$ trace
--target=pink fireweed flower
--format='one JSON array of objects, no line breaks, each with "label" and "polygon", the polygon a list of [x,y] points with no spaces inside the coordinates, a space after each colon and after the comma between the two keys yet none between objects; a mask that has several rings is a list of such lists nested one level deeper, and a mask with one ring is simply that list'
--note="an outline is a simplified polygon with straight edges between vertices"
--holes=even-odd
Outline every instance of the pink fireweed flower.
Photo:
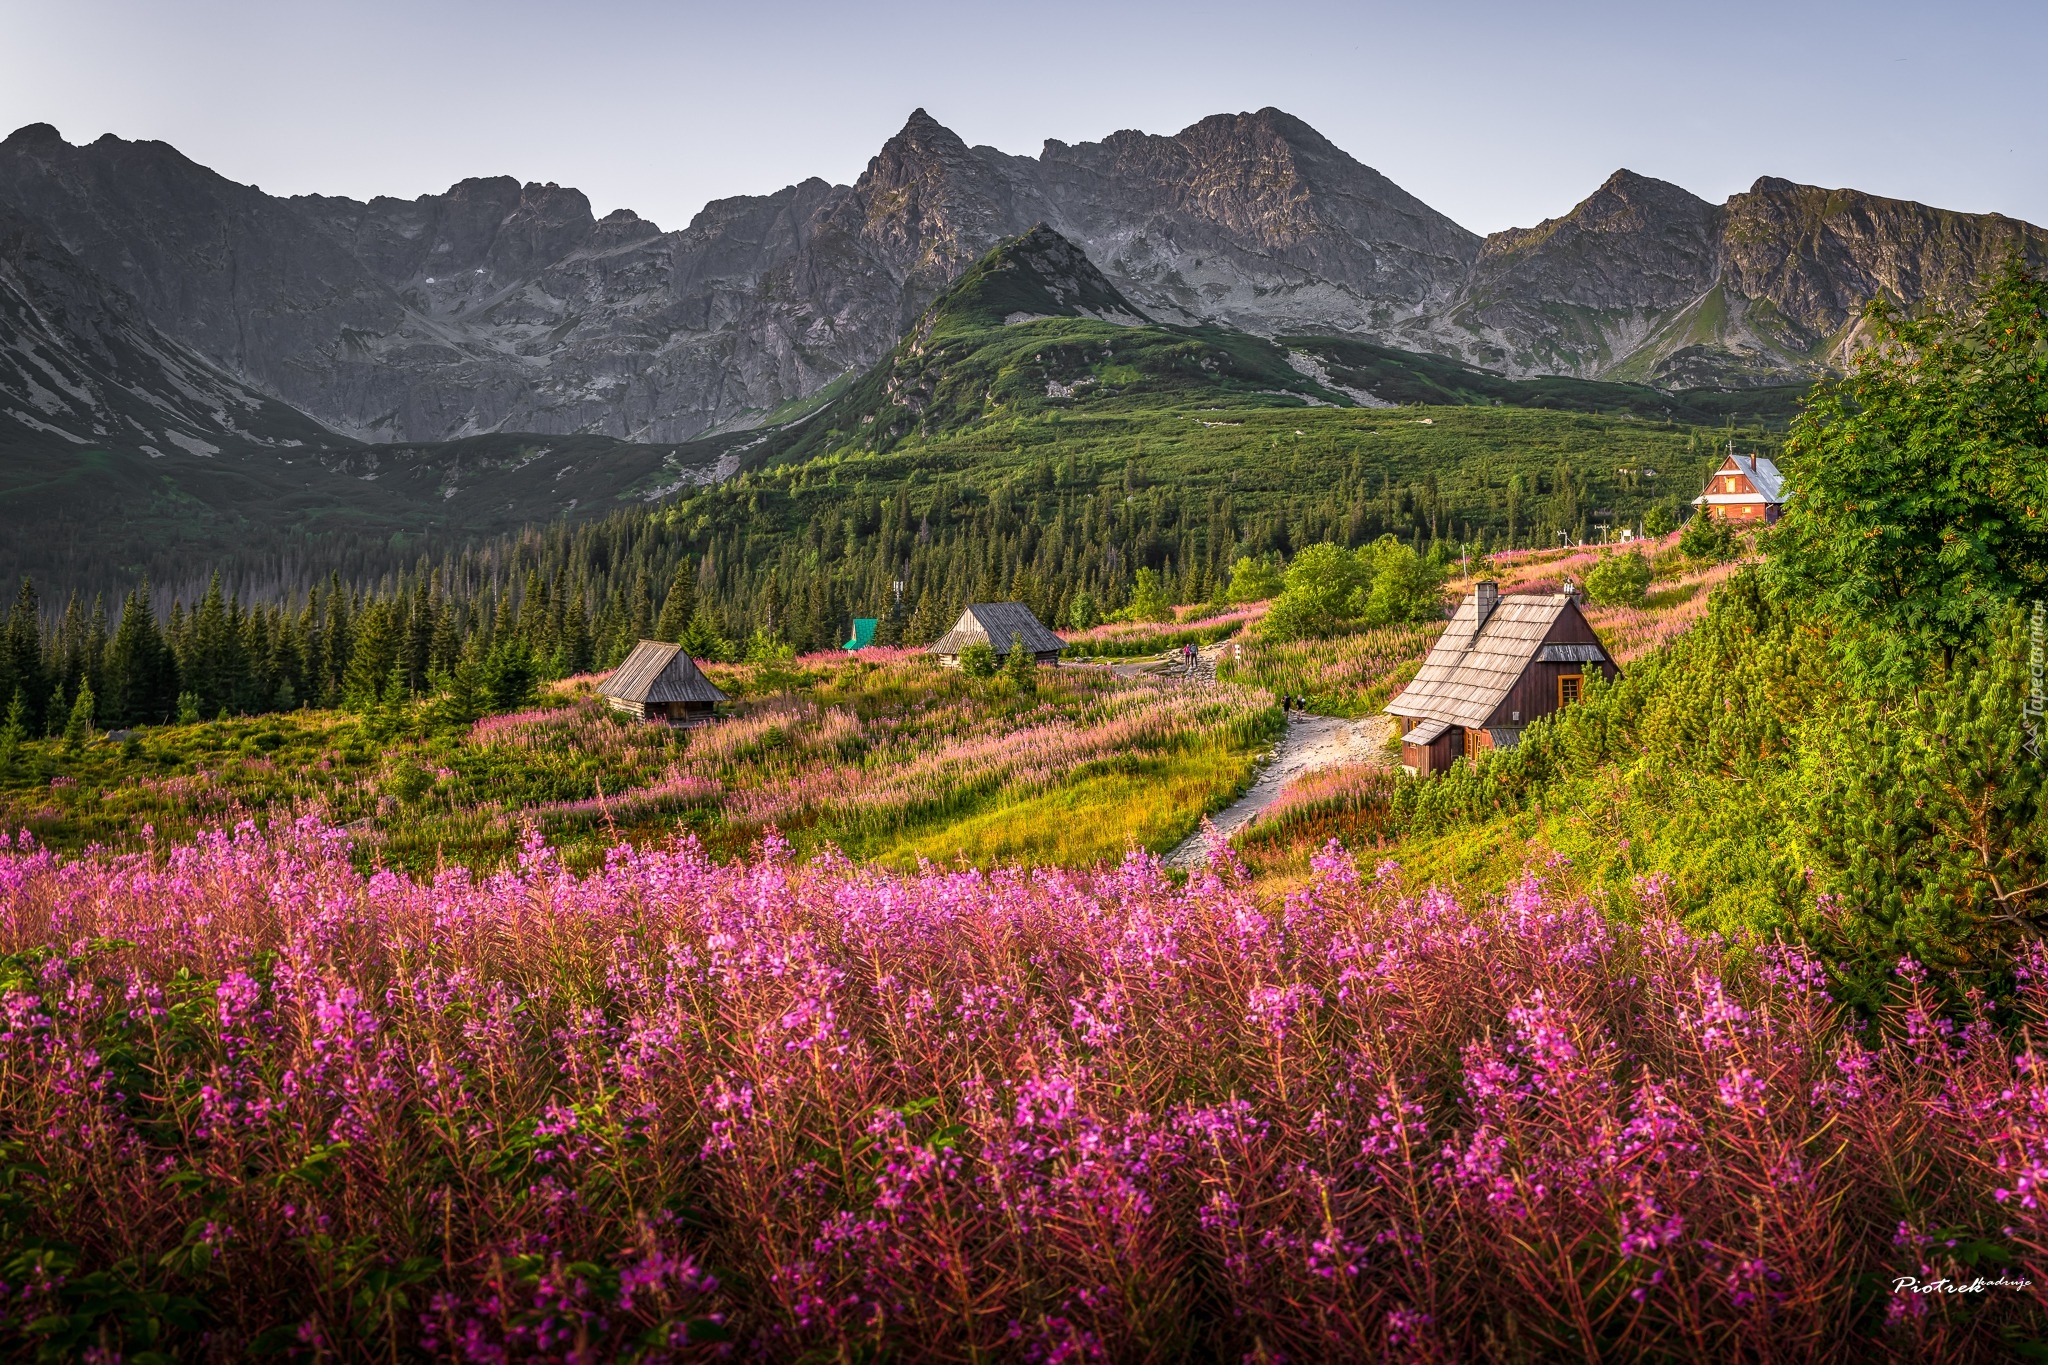
[{"label": "pink fireweed flower", "polygon": [[1293,1030],[1295,1023],[1307,1012],[1321,1006],[1321,994],[1312,986],[1300,982],[1283,987],[1255,987],[1250,991],[1245,1021],[1265,1031],[1276,1041],[1284,1041]]}]

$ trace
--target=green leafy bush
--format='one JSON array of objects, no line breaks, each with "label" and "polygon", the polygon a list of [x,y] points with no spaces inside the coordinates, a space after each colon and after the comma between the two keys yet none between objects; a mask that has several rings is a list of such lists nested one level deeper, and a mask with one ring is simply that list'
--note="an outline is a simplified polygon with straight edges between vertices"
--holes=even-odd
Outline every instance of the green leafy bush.
[{"label": "green leafy bush", "polygon": [[1796,492],[1775,535],[1775,570],[1850,628],[1868,665],[1892,671],[1917,669],[1938,655],[1945,661],[1980,638],[2009,602],[2048,594],[2048,342],[2048,283],[2012,263],[1970,310],[1909,319],[1879,300],[1866,313],[1872,336],[1846,378],[1819,386],[1784,448],[1796,463]]},{"label": "green leafy bush", "polygon": [[1606,556],[1587,574],[1586,587],[1588,595],[1596,604],[1615,606],[1641,605],[1652,577],[1650,563],[1638,552],[1630,551]]},{"label": "green leafy bush", "polygon": [[1278,595],[1284,586],[1284,578],[1275,557],[1269,555],[1260,557],[1244,556],[1239,558],[1230,570],[1228,589],[1225,598],[1227,603],[1237,605],[1268,600]]},{"label": "green leafy bush", "polygon": [[1034,656],[1025,647],[1021,633],[1013,632],[1003,666],[1008,680],[1020,695],[1034,693],[1037,688],[1036,663]]},{"label": "green leafy bush", "polygon": [[1442,568],[1391,536],[1384,536],[1353,553],[1328,543],[1305,547],[1286,571],[1284,587],[1261,631],[1272,639],[1287,640],[1330,634],[1358,626],[1373,627],[1437,619],[1441,614]]},{"label": "green leafy bush", "polygon": [[1151,568],[1140,568],[1135,575],[1132,599],[1124,614],[1128,620],[1162,622],[1174,620],[1173,602],[1159,574]]}]

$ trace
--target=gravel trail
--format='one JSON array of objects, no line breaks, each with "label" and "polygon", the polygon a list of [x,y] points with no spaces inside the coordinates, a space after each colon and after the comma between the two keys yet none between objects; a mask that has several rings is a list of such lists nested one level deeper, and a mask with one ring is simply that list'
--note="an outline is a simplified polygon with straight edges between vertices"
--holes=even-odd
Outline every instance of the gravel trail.
[{"label": "gravel trail", "polygon": [[[1387,761],[1383,747],[1391,732],[1392,718],[1382,713],[1357,720],[1300,714],[1290,715],[1287,732],[1276,746],[1256,782],[1237,800],[1209,820],[1219,837],[1226,839],[1253,819],[1271,803],[1286,784],[1300,775],[1340,764]],[[1200,828],[1174,849],[1164,860],[1167,866],[1188,869],[1200,868],[1208,851]]]}]

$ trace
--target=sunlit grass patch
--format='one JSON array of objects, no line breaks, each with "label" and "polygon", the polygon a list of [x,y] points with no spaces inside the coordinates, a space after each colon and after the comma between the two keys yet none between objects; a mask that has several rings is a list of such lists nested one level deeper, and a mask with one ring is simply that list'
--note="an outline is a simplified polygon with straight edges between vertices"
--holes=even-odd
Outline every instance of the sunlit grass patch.
[{"label": "sunlit grass patch", "polygon": [[1008,800],[937,828],[908,833],[876,851],[875,860],[908,869],[921,857],[937,863],[961,862],[984,867],[1007,862],[1078,867],[1117,859],[1135,847],[1163,853],[1196,829],[1201,817],[1224,804],[1248,783],[1256,756],[1254,749],[1208,745],[1154,757],[1121,759],[1093,766],[1046,793]]}]

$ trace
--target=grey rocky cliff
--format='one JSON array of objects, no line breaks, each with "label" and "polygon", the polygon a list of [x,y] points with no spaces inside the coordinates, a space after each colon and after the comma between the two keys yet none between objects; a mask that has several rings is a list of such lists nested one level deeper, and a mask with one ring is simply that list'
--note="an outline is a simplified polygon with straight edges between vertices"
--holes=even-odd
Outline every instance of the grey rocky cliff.
[{"label": "grey rocky cliff", "polygon": [[333,434],[156,329],[145,318],[137,301],[93,272],[37,225],[0,207],[0,429],[11,448],[40,446],[72,451],[115,444],[155,459],[334,444]]},{"label": "grey rocky cliff", "polygon": [[1850,190],[1828,190],[1767,178],[1718,207],[1670,184],[1622,170],[1563,218],[1491,235],[1451,308],[1410,326],[1399,345],[1449,353],[1514,376],[1557,374],[1642,381],[1673,387],[1798,383],[1841,368],[1856,344],[1862,307],[1881,295],[1910,308],[1966,303],[1978,281],[2014,253],[2038,268],[2048,263],[2048,231],[2009,218],[1948,212]]},{"label": "grey rocky cliff", "polygon": [[1768,181],[1718,207],[1665,183],[1621,171],[1565,218],[1481,240],[1289,116],[1272,109],[1207,118],[1170,137],[1122,131],[1094,144],[1048,143],[1036,158],[971,146],[919,109],[849,187],[812,179],[773,194],[715,201],[677,232],[620,211],[597,221],[581,192],[505,178],[475,179],[415,200],[272,196],[221,177],[161,143],[105,139],[75,148],[45,124],[22,129],[0,144],[0,201],[128,299],[148,326],[222,372],[351,436],[378,441],[431,441],[485,432],[594,433],[641,441],[674,441],[757,422],[882,357],[935,297],[997,242],[1042,222],[1080,246],[1133,305],[1163,322],[1222,324],[1271,335],[1333,334],[1457,356],[1507,373],[1643,379],[1668,385],[1792,382],[1839,363],[1863,302],[1883,291],[1909,304],[1957,298],[2006,249],[2044,259],[2044,233],[2023,223]]}]

